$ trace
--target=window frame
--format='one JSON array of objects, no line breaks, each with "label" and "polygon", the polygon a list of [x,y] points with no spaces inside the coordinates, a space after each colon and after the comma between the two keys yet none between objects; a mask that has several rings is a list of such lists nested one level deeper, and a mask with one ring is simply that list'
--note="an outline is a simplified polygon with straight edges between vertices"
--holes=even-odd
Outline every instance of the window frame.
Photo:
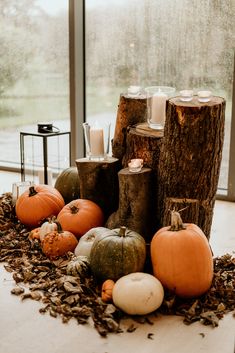
[{"label": "window frame", "polygon": [[69,0],[69,50],[70,72],[70,115],[71,137],[71,156],[72,164],[75,164],[75,159],[84,157],[85,150],[82,124],[86,119],[86,89],[85,76],[86,78],[85,69],[85,0]]},{"label": "window frame", "polygon": [[[74,33],[70,33],[71,37],[71,43],[73,42],[74,47],[71,45],[72,55],[70,64],[71,76],[71,133],[73,150],[72,152],[72,156],[76,155],[80,157],[84,157],[84,148],[82,124],[86,119],[86,57],[85,53],[86,47],[86,37],[85,33],[86,29],[85,22],[86,13],[85,4],[86,0],[70,0],[71,9],[74,13],[72,19],[74,23],[73,27]],[[216,198],[222,200],[231,201],[235,201],[235,154],[231,153],[235,150],[235,54],[234,57],[234,68],[233,87],[232,112],[230,134],[229,160],[228,169],[228,183],[225,196],[219,191],[223,189],[218,187]]]}]

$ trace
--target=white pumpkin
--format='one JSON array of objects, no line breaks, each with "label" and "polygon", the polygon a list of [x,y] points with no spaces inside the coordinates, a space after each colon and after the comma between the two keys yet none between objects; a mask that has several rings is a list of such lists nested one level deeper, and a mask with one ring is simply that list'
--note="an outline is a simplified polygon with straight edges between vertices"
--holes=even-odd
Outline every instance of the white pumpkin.
[{"label": "white pumpkin", "polygon": [[90,258],[90,254],[93,243],[97,235],[98,235],[105,230],[107,230],[107,228],[101,227],[96,227],[91,229],[82,236],[79,240],[78,244],[75,249],[73,253],[77,256],[86,256],[89,258]]},{"label": "white pumpkin", "polygon": [[124,276],[117,280],[114,286],[112,296],[113,294],[113,303],[119,308],[126,313],[132,315],[145,315],[150,313],[154,311],[160,307],[163,301],[164,295],[164,290],[162,285],[158,279],[153,276],[153,275],[141,272],[135,272]]},{"label": "white pumpkin", "polygon": [[41,242],[42,242],[46,235],[51,232],[58,229],[58,226],[56,222],[55,223],[56,217],[52,217],[52,218],[42,224],[39,231],[39,237]]}]

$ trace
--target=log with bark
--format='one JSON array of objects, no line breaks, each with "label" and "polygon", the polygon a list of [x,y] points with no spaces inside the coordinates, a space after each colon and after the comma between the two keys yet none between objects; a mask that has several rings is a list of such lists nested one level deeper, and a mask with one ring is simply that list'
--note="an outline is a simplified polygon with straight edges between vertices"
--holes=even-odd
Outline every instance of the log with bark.
[{"label": "log with bark", "polygon": [[119,160],[111,157],[106,160],[100,161],[92,161],[87,158],[83,158],[75,160],[79,175],[80,187],[80,197],[86,199],[90,200],[98,204],[102,209],[104,213],[106,220],[111,213],[115,211],[118,207],[118,172],[121,168]]},{"label": "log with bark", "polygon": [[118,174],[119,182],[119,205],[118,210],[111,215],[106,222],[106,226],[111,229],[125,225],[130,229],[135,231],[143,236],[148,243],[154,233],[153,224],[153,218],[155,215],[152,211],[153,204],[152,191],[153,182],[152,181],[152,170],[149,168],[142,168],[140,172],[130,172],[128,168],[125,168],[120,170]]},{"label": "log with bark", "polygon": [[161,215],[161,225],[164,226],[167,219],[167,215],[169,206],[169,198],[178,198],[178,209],[185,208],[185,199],[198,200],[199,205],[199,209],[191,214],[190,221],[198,224],[209,239],[216,193],[218,184],[221,161],[224,136],[225,108],[225,100],[220,97],[214,97],[207,103],[200,103],[195,96],[191,102],[181,102],[178,97],[174,97],[168,101],[165,127],[162,148],[160,153],[158,183],[159,184],[158,205],[158,211]]},{"label": "log with bark", "polygon": [[147,120],[146,112],[147,114],[147,103],[146,94],[143,93],[135,97],[131,97],[127,94],[121,94],[120,97],[117,113],[116,123],[115,127],[114,136],[112,142],[112,151],[113,157],[118,158],[120,161],[125,153],[126,147],[126,136],[127,128],[136,124],[144,122]]}]

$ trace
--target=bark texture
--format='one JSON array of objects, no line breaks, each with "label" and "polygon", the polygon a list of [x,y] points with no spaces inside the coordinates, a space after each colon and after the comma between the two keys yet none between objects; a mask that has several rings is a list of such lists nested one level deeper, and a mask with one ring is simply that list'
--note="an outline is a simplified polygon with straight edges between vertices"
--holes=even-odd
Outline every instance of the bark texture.
[{"label": "bark texture", "polygon": [[137,96],[138,97],[130,97],[123,93],[120,97],[117,113],[116,124],[115,126],[114,137],[112,141],[112,149],[113,157],[118,158],[120,161],[125,153],[126,147],[126,134],[128,126],[132,126],[138,123],[145,122],[147,119],[147,101],[145,93]]},{"label": "bark texture", "polygon": [[181,102],[177,96],[168,101],[165,127],[162,147],[160,155],[158,180],[159,186],[158,209],[161,215],[161,224],[163,225],[167,208],[167,198],[189,199],[198,200],[199,204],[198,217],[198,224],[209,239],[212,220],[215,197],[217,189],[222,155],[222,150],[224,138],[225,104],[225,100],[220,97],[214,97],[209,103],[199,103],[195,96],[191,102]]},{"label": "bark texture", "polygon": [[143,236],[147,242],[150,240],[153,234],[152,223],[152,218],[153,214],[151,209],[153,201],[152,196],[152,173],[150,168],[144,168],[139,172],[135,173],[131,172],[130,173],[128,167],[119,171],[118,175],[119,181],[119,205],[118,210],[111,215],[106,222],[106,226],[111,229],[125,225],[130,229],[135,231]]},{"label": "bark texture", "polygon": [[93,201],[101,207],[107,220],[108,216],[118,208],[118,172],[121,168],[119,160],[115,158],[111,158],[107,160],[103,161],[91,161],[86,158],[76,159],[76,165],[78,170],[80,183],[80,197],[86,199]]}]

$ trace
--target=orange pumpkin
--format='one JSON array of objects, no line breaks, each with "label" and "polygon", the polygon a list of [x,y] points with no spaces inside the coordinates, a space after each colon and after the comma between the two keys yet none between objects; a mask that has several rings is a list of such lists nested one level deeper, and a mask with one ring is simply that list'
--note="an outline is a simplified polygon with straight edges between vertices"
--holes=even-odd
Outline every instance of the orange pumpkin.
[{"label": "orange pumpkin", "polygon": [[108,302],[112,301],[112,296],[113,288],[115,284],[114,280],[108,279],[103,282],[101,290],[101,297],[104,302]]},{"label": "orange pumpkin", "polygon": [[78,243],[78,241],[76,237],[71,232],[67,231],[63,231],[60,225],[58,223],[58,229],[52,231],[46,235],[42,241],[42,250],[44,254],[52,260],[57,258],[57,257],[65,255],[69,251],[73,252]]},{"label": "orange pumpkin", "polygon": [[103,213],[101,209],[97,204],[92,201],[84,199],[76,199],[65,205],[59,213],[57,217],[58,222],[60,223],[63,229],[71,232],[79,238],[92,228],[98,227],[102,226],[104,221],[104,217]]},{"label": "orange pumpkin", "polygon": [[35,239],[39,240],[40,238],[40,233],[39,235],[40,231],[40,227],[39,227],[32,229],[29,234],[29,238],[30,240]]},{"label": "orange pumpkin", "polygon": [[183,224],[180,214],[176,211],[172,211],[171,220],[171,226],[162,228],[156,233],[152,239],[150,247],[153,272],[156,278],[162,283],[164,287],[172,291],[177,295],[181,297],[197,297],[208,291],[211,285],[213,277],[213,259],[211,250],[207,238],[199,227],[194,224]]},{"label": "orange pumpkin", "polygon": [[16,215],[19,220],[25,225],[31,228],[39,226],[40,222],[44,219],[53,215],[57,215],[64,205],[64,201],[62,196],[56,189],[51,186],[45,185],[33,185],[27,190],[17,199],[16,206]]}]

